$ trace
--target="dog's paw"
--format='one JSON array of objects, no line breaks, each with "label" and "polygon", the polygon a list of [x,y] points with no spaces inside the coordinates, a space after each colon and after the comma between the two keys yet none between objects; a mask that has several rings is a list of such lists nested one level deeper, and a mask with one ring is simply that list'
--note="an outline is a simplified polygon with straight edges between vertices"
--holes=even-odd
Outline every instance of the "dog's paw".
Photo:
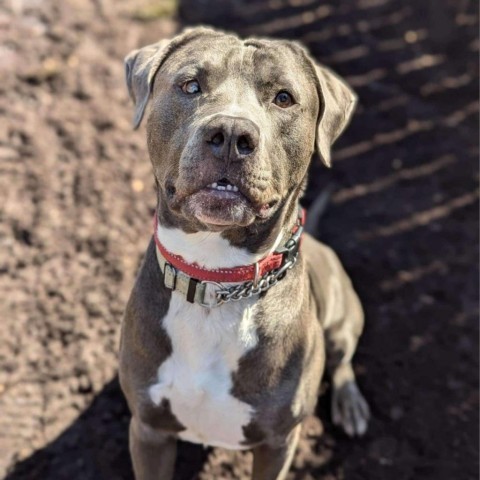
[{"label": "dog's paw", "polygon": [[366,433],[370,416],[370,410],[367,403],[354,380],[349,380],[340,387],[333,389],[332,400],[332,419],[334,424],[343,428],[347,435],[351,437],[356,436],[361,436]]}]

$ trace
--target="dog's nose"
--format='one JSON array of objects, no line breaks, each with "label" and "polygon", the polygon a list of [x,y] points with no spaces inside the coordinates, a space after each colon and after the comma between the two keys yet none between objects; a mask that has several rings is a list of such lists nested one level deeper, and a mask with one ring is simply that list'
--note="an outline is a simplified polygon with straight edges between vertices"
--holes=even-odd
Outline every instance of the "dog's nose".
[{"label": "dog's nose", "polygon": [[248,119],[239,117],[223,116],[218,116],[206,126],[204,133],[204,138],[214,156],[225,161],[239,161],[254,153],[258,146],[259,140],[259,130],[256,124]]}]

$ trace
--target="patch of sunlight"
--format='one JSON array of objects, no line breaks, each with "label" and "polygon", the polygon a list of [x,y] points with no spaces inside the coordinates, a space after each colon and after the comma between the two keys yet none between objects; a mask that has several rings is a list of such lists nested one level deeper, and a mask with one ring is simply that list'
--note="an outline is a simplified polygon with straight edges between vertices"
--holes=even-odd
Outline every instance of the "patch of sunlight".
[{"label": "patch of sunlight", "polygon": [[178,0],[156,0],[148,3],[140,7],[133,11],[131,15],[132,19],[140,21],[147,22],[155,20],[161,18],[170,17],[174,16],[178,9]]}]

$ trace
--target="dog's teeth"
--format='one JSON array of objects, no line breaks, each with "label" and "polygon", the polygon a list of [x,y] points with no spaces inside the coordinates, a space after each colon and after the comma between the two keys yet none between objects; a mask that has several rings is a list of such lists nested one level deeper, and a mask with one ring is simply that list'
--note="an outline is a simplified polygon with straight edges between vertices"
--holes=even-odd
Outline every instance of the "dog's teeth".
[{"label": "dog's teeth", "polygon": [[218,191],[226,191],[237,192],[240,190],[235,185],[229,184],[224,185],[220,185],[216,182],[213,183],[208,185],[209,188],[214,189]]}]

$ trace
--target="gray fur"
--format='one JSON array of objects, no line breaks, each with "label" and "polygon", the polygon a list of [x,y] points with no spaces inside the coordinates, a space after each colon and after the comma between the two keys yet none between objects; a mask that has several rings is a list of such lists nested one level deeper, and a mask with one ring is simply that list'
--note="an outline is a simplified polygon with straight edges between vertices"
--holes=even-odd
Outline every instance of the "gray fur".
[{"label": "gray fur", "polygon": [[[315,145],[324,163],[330,165],[330,147],[350,120],[356,97],[346,84],[330,71],[316,64],[301,47],[290,42],[259,39],[240,40],[237,36],[200,28],[188,30],[170,41],[162,41],[131,53],[125,60],[128,89],[135,105],[133,125],[138,128],[149,102],[151,106],[147,124],[147,141],[157,187],[159,223],[188,232],[217,231],[233,245],[257,252],[270,245],[279,233],[289,234],[296,220],[298,200],[305,186],[308,167]],[[255,414],[248,425],[243,426],[245,442],[254,452],[253,480],[279,480],[285,477],[295,448],[302,419],[313,412],[323,371],[326,363],[333,378],[333,418],[350,434],[364,434],[369,410],[356,385],[350,363],[363,325],[363,314],[357,297],[335,253],[306,234],[298,262],[284,279],[257,300],[255,322],[259,343],[239,360],[238,370],[233,374],[232,395],[251,406]],[[125,313],[120,354],[120,381],[133,415],[130,434],[131,452],[137,480],[170,479],[173,474],[176,434],[184,428],[173,415],[166,401],[156,408],[146,397],[146,390],[154,379],[156,368],[172,354],[172,345],[160,322],[168,311],[171,293],[164,285],[151,242]],[[239,187],[247,200],[243,206],[229,210],[198,195],[201,188],[225,176]],[[245,132],[255,136],[254,148],[240,154],[231,147],[215,151],[205,139],[211,134],[212,125],[223,130],[228,141]],[[284,87],[292,92],[296,103],[284,110],[272,104],[272,98]],[[178,86],[190,78],[199,78],[203,93],[195,97],[185,95]],[[236,109],[232,119],[224,110],[234,103]],[[206,222],[200,214],[216,219],[221,223]]]}]

